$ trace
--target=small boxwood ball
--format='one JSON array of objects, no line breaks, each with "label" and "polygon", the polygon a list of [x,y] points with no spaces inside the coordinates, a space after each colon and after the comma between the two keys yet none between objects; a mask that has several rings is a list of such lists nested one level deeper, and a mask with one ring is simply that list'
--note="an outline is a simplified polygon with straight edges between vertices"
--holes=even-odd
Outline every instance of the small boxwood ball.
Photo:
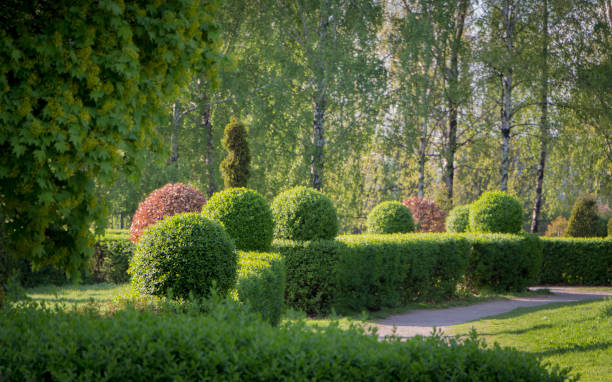
[{"label": "small boxwood ball", "polygon": [[449,213],[446,219],[445,224],[447,232],[458,233],[463,233],[468,231],[469,223],[469,205],[461,205],[453,208]]},{"label": "small boxwood ball", "polygon": [[135,254],[130,265],[129,273],[132,277],[132,284],[140,293],[161,296],[166,296],[172,289],[172,296],[179,298],[187,298],[191,293],[196,297],[205,297],[209,295],[214,282],[218,294],[225,295],[234,286],[237,275],[237,254],[231,238],[220,224],[209,219],[198,213],[185,213],[171,216],[151,226],[144,233],[138,241]]},{"label": "small boxwood ball", "polygon": [[260,194],[253,190],[245,188],[230,188],[214,194],[203,208],[203,214],[210,219],[221,222],[239,250],[250,251],[267,251],[270,247],[273,237],[274,222],[271,210],[265,198]]},{"label": "small boxwood ball", "polygon": [[278,239],[287,239],[299,241],[307,241],[321,239],[333,239],[336,235],[338,231],[338,222],[335,208],[330,199],[323,194],[310,188],[302,187],[295,187],[280,194],[275,198],[271,206],[275,224],[274,237]]},{"label": "small boxwood ball", "polygon": [[521,231],[523,220],[523,211],[520,201],[515,197],[507,193],[500,191],[490,191],[482,194],[481,197],[470,205],[469,214],[469,227],[471,232],[496,233],[517,233]]},{"label": "small boxwood ball", "polygon": [[387,201],[379,204],[372,209],[368,215],[366,224],[368,233],[379,234],[404,233],[413,232],[415,228],[412,214],[409,208],[397,201]]}]

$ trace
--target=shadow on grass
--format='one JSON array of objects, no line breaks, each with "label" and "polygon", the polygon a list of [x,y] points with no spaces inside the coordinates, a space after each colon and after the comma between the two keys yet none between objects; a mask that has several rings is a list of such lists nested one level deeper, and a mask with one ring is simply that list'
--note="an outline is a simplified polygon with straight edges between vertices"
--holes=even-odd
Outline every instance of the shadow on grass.
[{"label": "shadow on grass", "polygon": [[580,344],[576,344],[566,347],[546,350],[544,351],[531,353],[540,357],[545,357],[564,354],[569,353],[579,353],[598,350],[604,350],[608,349],[612,347],[612,343],[608,342],[600,342],[586,345]]}]

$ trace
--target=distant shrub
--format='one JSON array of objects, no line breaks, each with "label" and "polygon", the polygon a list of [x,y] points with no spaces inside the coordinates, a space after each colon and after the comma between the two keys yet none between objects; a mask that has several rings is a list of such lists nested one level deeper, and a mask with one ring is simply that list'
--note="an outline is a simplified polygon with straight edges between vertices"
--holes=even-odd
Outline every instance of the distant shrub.
[{"label": "distant shrub", "polygon": [[222,144],[227,152],[227,157],[221,161],[220,169],[224,182],[226,188],[239,187],[246,187],[250,173],[249,167],[250,165],[250,154],[247,137],[247,131],[243,123],[232,117],[230,121],[226,126],[224,130],[224,136]]},{"label": "distant shrub", "polygon": [[517,233],[521,231],[523,220],[523,211],[520,201],[515,197],[502,191],[489,191],[482,194],[481,197],[470,205],[469,214],[469,226],[471,232],[494,233]]},{"label": "distant shrub", "polygon": [[275,223],[274,237],[278,239],[287,239],[301,241],[324,239],[331,239],[335,237],[338,231],[338,223],[336,210],[331,201],[327,196],[310,188],[302,187],[295,187],[278,195],[274,200],[271,207]]},{"label": "distant shrub", "polygon": [[282,259],[278,254],[274,253],[252,252],[239,252],[239,266],[237,288],[238,296],[239,300],[247,305],[254,311],[260,314],[263,319],[273,325],[279,325],[284,303],[285,285],[285,271]]},{"label": "distant shrub", "polygon": [[608,238],[542,238],[543,246],[543,260],[541,272],[541,282],[551,284],[588,285],[612,285],[612,240]]},{"label": "distant shrub", "polygon": [[445,227],[444,225],[446,217],[446,213],[432,201],[422,198],[414,197],[404,200],[402,203],[410,209],[418,232],[445,232]]},{"label": "distant shrub", "polygon": [[567,237],[595,237],[599,235],[600,227],[600,223],[596,208],[597,204],[593,195],[582,195],[576,202],[573,207],[570,217],[566,234]]},{"label": "distant shrub", "polygon": [[446,219],[445,224],[447,232],[463,233],[468,231],[469,221],[469,205],[461,205],[453,208],[449,213]]},{"label": "distant shrub", "polygon": [[564,216],[559,216],[553,220],[547,227],[545,235],[547,237],[560,237],[564,236],[568,226],[568,221]]},{"label": "distant shrub", "polygon": [[92,265],[93,281],[98,282],[104,282],[123,283],[129,281],[130,277],[127,271],[135,250],[135,245],[128,238],[120,238],[106,237],[96,243]]},{"label": "distant shrub", "polygon": [[606,237],[607,235],[607,231],[608,221],[612,219],[608,219],[607,217],[602,216],[598,216],[598,223],[597,236],[600,237]]},{"label": "distant shrub", "polygon": [[414,231],[414,222],[410,210],[400,202],[396,201],[387,201],[379,204],[372,209],[368,215],[366,224],[368,233],[379,234],[406,233]]},{"label": "distant shrub", "polygon": [[231,238],[220,224],[195,213],[185,213],[169,217],[149,227],[137,243],[136,252],[132,260],[129,271],[132,277],[132,285],[141,293],[161,296],[167,295],[170,290],[175,297],[187,298],[191,292],[195,297],[208,296],[214,283],[219,294],[224,295],[234,286],[237,269],[237,255]]},{"label": "distant shrub", "polygon": [[611,217],[608,221],[607,228],[607,232],[609,237],[612,237],[612,219]]},{"label": "distant shrub", "polygon": [[204,206],[202,210],[205,216],[222,223],[238,249],[248,251],[268,251],[273,238],[274,223],[272,213],[266,199],[260,194],[253,190],[245,188],[230,188],[214,194]]},{"label": "distant shrub", "polygon": [[472,251],[470,257],[470,264],[467,276],[468,281],[477,289],[486,288],[501,292],[509,291],[522,292],[529,286],[538,282],[542,260],[542,243],[537,235],[523,233],[521,234],[469,234],[465,235],[472,245]]},{"label": "distant shrub", "polygon": [[139,206],[132,218],[132,223],[130,229],[130,238],[133,242],[137,242],[139,238],[147,227],[167,217],[178,213],[191,212],[200,212],[206,200],[203,194],[197,190],[180,182],[175,184],[168,184],[160,188],[153,191]]}]

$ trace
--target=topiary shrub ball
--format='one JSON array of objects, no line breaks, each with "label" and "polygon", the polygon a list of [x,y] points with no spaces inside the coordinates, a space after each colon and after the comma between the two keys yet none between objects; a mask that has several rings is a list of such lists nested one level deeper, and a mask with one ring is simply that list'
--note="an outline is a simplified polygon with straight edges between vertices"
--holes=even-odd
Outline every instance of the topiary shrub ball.
[{"label": "topiary shrub ball", "polygon": [[333,239],[336,235],[338,231],[338,222],[335,208],[330,199],[323,194],[307,187],[295,187],[280,194],[275,198],[271,206],[275,224],[274,237],[278,239],[287,239],[299,241],[307,241],[321,239]]},{"label": "topiary shrub ball", "polygon": [[449,213],[446,219],[445,224],[447,232],[457,233],[461,233],[468,232],[469,222],[469,211],[470,205],[461,205],[453,208]]},{"label": "topiary shrub ball", "polygon": [[482,194],[480,198],[471,204],[469,210],[469,227],[471,232],[512,233],[520,233],[523,222],[523,211],[520,201],[515,197],[505,192],[499,191],[490,191]]},{"label": "topiary shrub ball", "polygon": [[597,203],[593,195],[583,195],[578,199],[574,205],[570,216],[566,233],[566,236],[571,237],[595,237],[601,235],[601,224],[600,219],[597,213]]},{"label": "topiary shrub ball", "polygon": [[409,232],[413,232],[415,228],[412,214],[408,207],[397,201],[387,201],[379,204],[372,209],[368,215],[366,224],[368,233],[379,234],[405,233]]},{"label": "topiary shrub ball", "polygon": [[273,238],[274,220],[268,203],[262,195],[253,190],[245,188],[230,188],[219,192],[215,193],[203,207],[202,211],[208,218],[221,222],[239,250],[247,251],[268,251]]},{"label": "topiary shrub ball", "polygon": [[128,271],[132,278],[132,284],[140,293],[161,296],[167,295],[171,289],[173,297],[186,298],[192,293],[196,297],[205,297],[210,294],[213,282],[219,295],[225,295],[234,286],[237,274],[237,254],[231,238],[220,224],[209,219],[198,213],[184,213],[169,217],[149,227],[139,240]]},{"label": "topiary shrub ball", "polygon": [[139,204],[138,208],[133,216],[130,231],[130,240],[136,243],[143,232],[147,227],[167,217],[178,213],[193,212],[200,212],[206,200],[202,193],[196,189],[181,183],[174,184],[168,184],[151,192],[144,201]]}]

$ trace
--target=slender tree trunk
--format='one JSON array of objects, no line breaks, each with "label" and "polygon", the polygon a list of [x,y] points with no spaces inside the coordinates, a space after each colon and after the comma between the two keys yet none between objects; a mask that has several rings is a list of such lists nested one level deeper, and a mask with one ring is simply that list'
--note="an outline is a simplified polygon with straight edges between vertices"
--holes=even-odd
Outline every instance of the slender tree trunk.
[{"label": "slender tree trunk", "polygon": [[205,168],[207,188],[206,192],[209,197],[218,190],[215,178],[216,163],[215,158],[215,151],[213,129],[211,118],[211,108],[209,99],[204,90],[202,90],[203,94],[200,101],[200,126],[206,138],[205,157],[204,159],[205,163]]},{"label": "slender tree trunk", "polygon": [[170,172],[170,179],[172,182],[176,182],[178,177],[178,168],[179,146],[179,134],[180,126],[182,118],[182,107],[181,103],[177,101],[173,105],[173,111],[171,128],[170,135],[170,139],[171,153],[169,165],[171,167]]},{"label": "slender tree trunk", "polygon": [[444,172],[443,177],[447,190],[447,196],[449,207],[453,207],[454,187],[454,162],[457,146],[458,104],[458,85],[459,73],[458,66],[461,43],[463,36],[464,27],[469,1],[467,0],[459,0],[454,31],[454,38],[452,42],[450,56],[450,66],[448,72],[448,81],[449,87],[447,95],[448,121],[448,127],[446,133],[446,148],[443,153],[444,157]]},{"label": "slender tree trunk", "polygon": [[326,68],[324,60],[325,53],[324,49],[327,45],[329,22],[329,12],[330,6],[329,1],[324,1],[321,7],[321,12],[320,21],[318,26],[319,44],[318,60],[317,64],[318,68],[318,75],[314,98],[314,115],[312,140],[313,150],[311,157],[311,183],[313,188],[317,190],[321,190],[323,183],[324,157],[325,135],[325,129],[324,125],[326,108]]},{"label": "slender tree trunk", "polygon": [[[501,120],[502,148],[502,159],[500,168],[501,178],[501,191],[508,191],[508,180],[510,159],[509,155],[510,147],[510,138],[512,115],[513,113],[512,108],[513,70],[508,61],[502,75],[502,97]],[[510,4],[510,0],[505,0],[503,14],[505,31],[504,40],[507,56],[510,60],[514,53],[514,27],[516,11]]]},{"label": "slender tree trunk", "polygon": [[425,117],[422,124],[422,133],[420,141],[419,154],[419,167],[418,184],[417,189],[418,191],[417,196],[423,199],[424,195],[424,190],[425,168],[426,160],[427,138],[428,133],[427,128],[427,120]]},{"label": "slender tree trunk", "polygon": [[531,233],[537,233],[539,228],[539,220],[542,203],[542,194],[545,166],[549,139],[548,118],[548,84],[549,80],[548,59],[548,46],[549,42],[548,19],[549,14],[548,7],[548,0],[543,0],[543,36],[544,40],[542,50],[542,71],[541,94],[541,100],[540,104],[541,112],[540,123],[539,127],[540,131],[540,158],[537,170],[536,187],[536,193],[532,213],[532,219],[530,229]]}]

